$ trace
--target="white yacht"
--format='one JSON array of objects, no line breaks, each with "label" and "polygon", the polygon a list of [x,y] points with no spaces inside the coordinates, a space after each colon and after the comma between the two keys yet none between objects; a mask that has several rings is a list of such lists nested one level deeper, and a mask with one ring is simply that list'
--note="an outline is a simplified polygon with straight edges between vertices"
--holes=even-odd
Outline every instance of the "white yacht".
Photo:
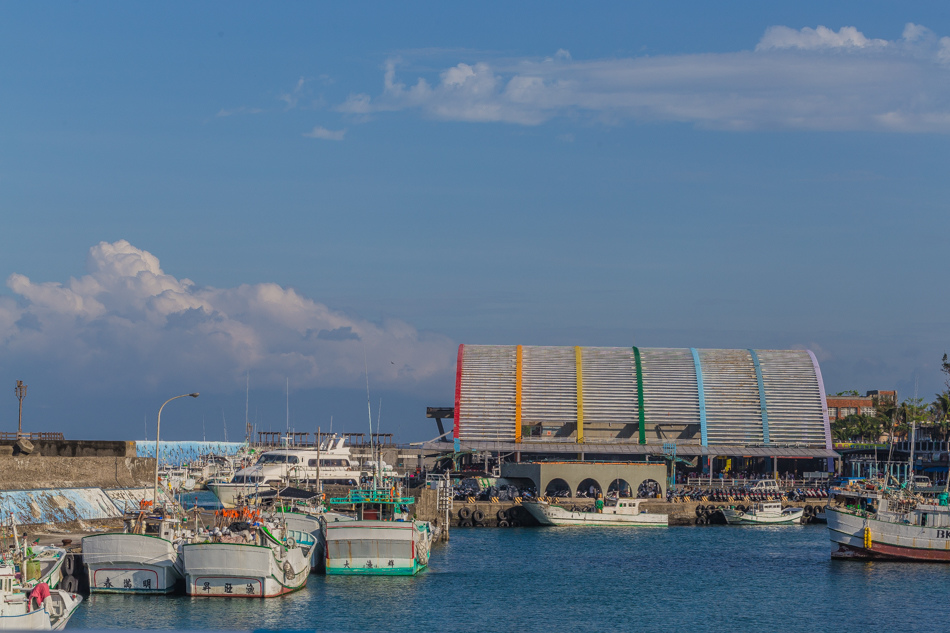
[{"label": "white yacht", "polygon": [[285,448],[272,450],[263,453],[254,465],[237,472],[228,483],[208,483],[208,489],[212,491],[225,508],[237,507],[239,499],[273,487],[300,485],[335,484],[358,485],[361,473],[359,467],[351,458],[349,448],[344,446],[344,437],[333,436],[323,441],[318,449]]},{"label": "white yacht", "polygon": [[639,507],[643,499],[619,499],[615,504],[604,507],[602,512],[593,512],[570,510],[541,501],[530,501],[523,504],[524,509],[543,526],[668,526],[668,515],[648,512]]}]

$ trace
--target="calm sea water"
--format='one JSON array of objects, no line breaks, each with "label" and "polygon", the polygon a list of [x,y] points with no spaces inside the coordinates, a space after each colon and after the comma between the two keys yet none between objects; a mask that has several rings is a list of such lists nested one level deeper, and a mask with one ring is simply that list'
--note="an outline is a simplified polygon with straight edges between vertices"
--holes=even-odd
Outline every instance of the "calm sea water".
[{"label": "calm sea water", "polygon": [[282,598],[258,600],[91,595],[71,620],[68,628],[307,629],[322,631],[544,631],[679,631],[726,629],[742,631],[936,631],[950,629],[950,567],[940,565],[830,561],[827,530],[821,526],[740,527],[708,526],[660,529],[626,528],[575,528],[453,529],[450,543],[434,548],[430,569],[413,578],[348,578],[311,575],[306,589]]}]

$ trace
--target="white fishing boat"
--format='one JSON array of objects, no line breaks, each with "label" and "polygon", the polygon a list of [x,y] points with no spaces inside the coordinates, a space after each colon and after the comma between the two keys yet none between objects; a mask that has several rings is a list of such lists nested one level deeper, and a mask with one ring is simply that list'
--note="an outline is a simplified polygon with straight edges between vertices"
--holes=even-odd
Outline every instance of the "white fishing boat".
[{"label": "white fishing boat", "polygon": [[347,497],[330,499],[330,504],[354,506],[356,513],[356,520],[341,520],[329,513],[323,517],[326,546],[326,575],[413,575],[427,567],[434,534],[430,523],[411,519],[407,508],[415,501],[413,497],[403,497],[391,487],[351,490]]},{"label": "white fishing boat", "polygon": [[950,509],[945,492],[932,499],[908,489],[897,486],[890,488],[878,482],[853,485],[845,488],[832,489],[832,502],[825,510],[832,548],[831,558],[946,562],[950,562]]},{"label": "white fishing boat", "polygon": [[306,584],[311,568],[309,558],[316,540],[307,532],[286,529],[285,526],[245,525],[246,529],[218,530],[210,534],[197,535],[193,541],[181,544],[180,570],[185,579],[186,594],[193,596],[220,597],[263,598],[275,597],[301,589]]},{"label": "white fishing boat", "polygon": [[733,525],[765,525],[800,524],[804,513],[804,508],[789,507],[783,509],[781,501],[759,502],[752,504],[747,510],[734,507],[723,508],[722,512],[728,524]]},{"label": "white fishing boat", "polygon": [[296,485],[307,485],[318,486],[330,484],[357,485],[360,479],[361,472],[357,464],[351,459],[349,447],[344,446],[344,437],[332,436],[322,441],[319,448],[307,449],[285,448],[264,452],[253,466],[239,470],[228,483],[208,483],[207,488],[212,491],[225,508],[235,508],[247,497],[272,488]]},{"label": "white fishing boat", "polygon": [[301,509],[279,509],[274,511],[274,515],[284,522],[288,530],[309,533],[315,541],[310,554],[311,571],[322,574],[325,570],[325,550],[326,544],[323,527],[324,522],[354,521],[354,517],[337,512],[325,511],[321,509],[308,511]]},{"label": "white fishing boat", "polygon": [[620,526],[633,527],[668,526],[668,515],[648,512],[640,507],[644,500],[636,499],[619,499],[616,503],[604,507],[602,512],[571,510],[539,500],[525,502],[522,507],[543,526]]},{"label": "white fishing boat", "polygon": [[143,510],[135,518],[127,517],[124,532],[114,532],[90,535],[82,539],[83,558],[88,570],[89,585],[91,593],[119,593],[164,594],[173,592],[181,579],[181,575],[176,565],[178,558],[178,542],[183,536],[179,519],[162,513],[148,516]]},{"label": "white fishing boat", "polygon": [[21,579],[25,586],[30,583],[44,583],[51,588],[58,588],[63,578],[63,567],[67,559],[67,554],[64,548],[52,546],[43,546],[36,543],[30,544],[18,537],[18,527],[15,519],[11,514],[9,526],[14,540],[10,554],[0,554],[0,564],[12,563],[21,575]]},{"label": "white fishing boat", "polygon": [[38,584],[27,592],[16,577],[16,573],[13,567],[6,565],[0,565],[0,630],[62,630],[82,601],[82,596],[57,589],[51,589],[44,583]]}]

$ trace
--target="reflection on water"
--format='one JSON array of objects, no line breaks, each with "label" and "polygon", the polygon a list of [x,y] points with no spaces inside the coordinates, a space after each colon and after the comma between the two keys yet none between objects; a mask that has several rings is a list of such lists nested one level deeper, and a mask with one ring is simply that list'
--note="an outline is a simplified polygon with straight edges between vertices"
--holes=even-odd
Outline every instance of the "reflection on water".
[{"label": "reflection on water", "polygon": [[934,631],[950,618],[950,609],[943,598],[950,589],[950,566],[830,561],[827,530],[820,526],[731,527],[712,526],[692,528],[585,528],[453,529],[450,544],[434,548],[430,569],[413,578],[331,577],[311,576],[305,590],[281,598],[261,600],[92,595],[69,624],[70,628],[312,629],[323,631],[535,631],[684,630],[730,628],[736,630],[863,631],[897,627],[905,631]]}]

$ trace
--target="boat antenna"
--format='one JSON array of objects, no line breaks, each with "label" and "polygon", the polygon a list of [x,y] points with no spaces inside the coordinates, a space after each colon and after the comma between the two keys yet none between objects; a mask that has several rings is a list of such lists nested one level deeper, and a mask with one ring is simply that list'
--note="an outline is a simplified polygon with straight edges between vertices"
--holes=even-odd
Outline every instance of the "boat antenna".
[{"label": "boat antenna", "polygon": [[228,441],[227,434],[227,429],[225,413],[223,407],[222,410],[222,417],[223,423],[224,437],[224,441],[227,442]]},{"label": "boat antenna", "polygon": [[248,443],[250,442],[252,435],[251,427],[248,419],[249,403],[249,370],[247,370],[246,375],[246,395],[245,418],[245,434],[246,432],[245,442]]}]

